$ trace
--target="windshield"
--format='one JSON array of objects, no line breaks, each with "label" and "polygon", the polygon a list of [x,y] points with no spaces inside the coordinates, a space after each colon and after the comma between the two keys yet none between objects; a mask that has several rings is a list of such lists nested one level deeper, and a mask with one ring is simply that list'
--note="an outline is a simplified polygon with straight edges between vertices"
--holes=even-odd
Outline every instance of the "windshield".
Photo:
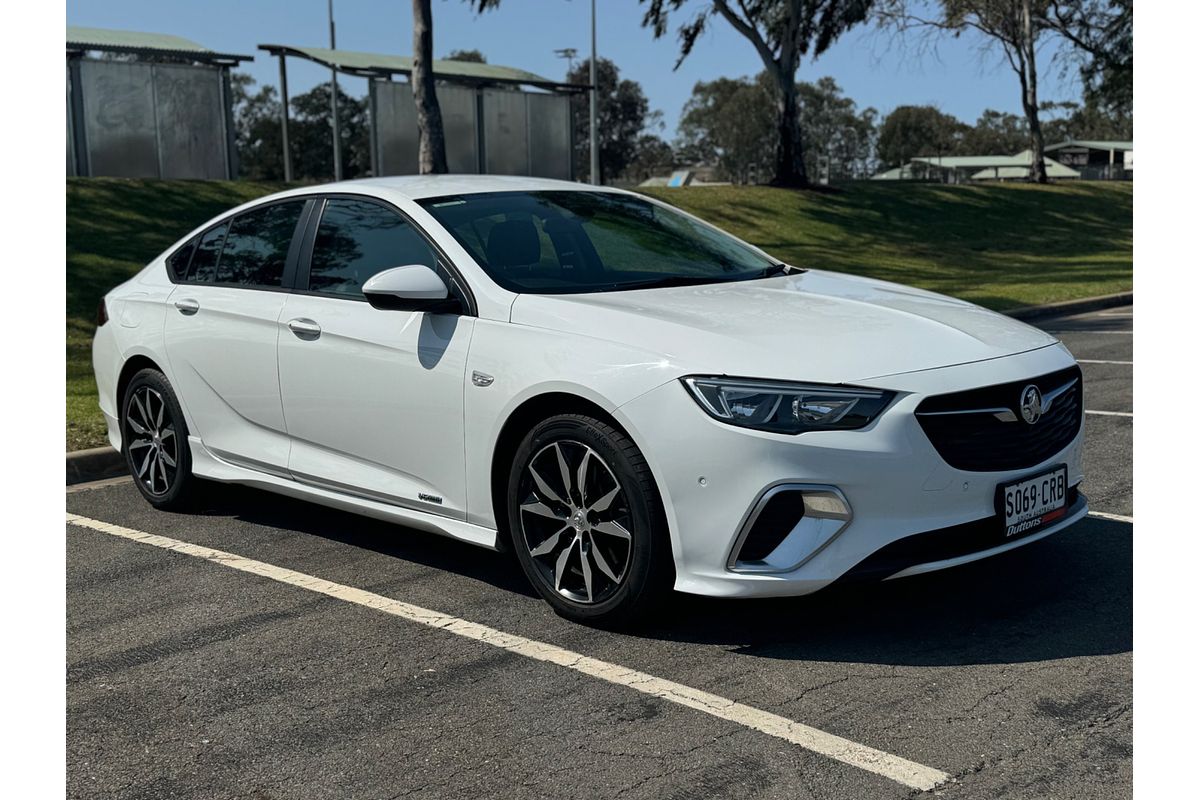
[{"label": "windshield", "polygon": [[431,198],[419,202],[459,241],[498,284],[512,291],[543,294],[593,292],[750,279],[778,274],[784,269],[777,262],[729,236],[678,212],[637,197],[610,192],[566,191],[502,192]]}]

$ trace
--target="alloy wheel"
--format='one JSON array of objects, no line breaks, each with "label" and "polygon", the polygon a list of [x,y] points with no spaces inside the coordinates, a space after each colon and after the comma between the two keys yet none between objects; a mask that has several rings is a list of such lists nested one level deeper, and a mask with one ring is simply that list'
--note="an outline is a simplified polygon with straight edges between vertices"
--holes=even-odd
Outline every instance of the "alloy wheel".
[{"label": "alloy wheel", "polygon": [[541,579],[560,595],[576,603],[595,604],[608,599],[619,589],[628,572],[632,555],[631,515],[624,492],[613,471],[596,451],[581,442],[562,440],[544,446],[530,460],[521,478],[519,510],[524,543]]},{"label": "alloy wheel", "polygon": [[178,469],[179,447],[174,421],[163,397],[159,392],[148,386],[140,386],[131,394],[126,413],[129,440],[128,451],[137,478],[150,494],[157,496],[166,494],[174,483]]}]

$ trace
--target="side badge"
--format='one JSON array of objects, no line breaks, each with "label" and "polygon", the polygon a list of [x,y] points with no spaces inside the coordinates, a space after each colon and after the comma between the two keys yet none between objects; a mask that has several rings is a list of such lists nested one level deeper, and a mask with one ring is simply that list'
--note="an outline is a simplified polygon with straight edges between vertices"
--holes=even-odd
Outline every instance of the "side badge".
[{"label": "side badge", "polygon": [[479,387],[486,387],[491,385],[494,381],[494,376],[478,371],[473,371],[472,376],[472,380],[473,384]]}]

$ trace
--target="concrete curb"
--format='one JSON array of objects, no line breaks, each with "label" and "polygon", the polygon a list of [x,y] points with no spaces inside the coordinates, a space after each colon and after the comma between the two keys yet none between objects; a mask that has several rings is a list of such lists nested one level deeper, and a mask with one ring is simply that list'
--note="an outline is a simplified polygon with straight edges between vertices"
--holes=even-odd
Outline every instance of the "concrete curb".
[{"label": "concrete curb", "polygon": [[108,446],[66,453],[66,485],[70,485],[120,476],[128,473],[124,458],[121,453]]},{"label": "concrete curb", "polygon": [[1133,305],[1133,292],[1120,293],[1036,306],[1023,307],[1004,312],[1008,316],[1024,321],[1029,321],[1051,317],[1064,316],[1126,305]]}]

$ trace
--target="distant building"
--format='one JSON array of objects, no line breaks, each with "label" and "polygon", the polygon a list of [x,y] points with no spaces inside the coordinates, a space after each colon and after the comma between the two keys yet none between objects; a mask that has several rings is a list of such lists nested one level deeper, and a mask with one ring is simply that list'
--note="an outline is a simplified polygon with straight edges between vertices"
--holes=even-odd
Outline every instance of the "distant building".
[{"label": "distant building", "polygon": [[1047,155],[1053,153],[1055,159],[1079,172],[1082,178],[1088,180],[1125,180],[1132,179],[1133,166],[1132,162],[1133,141],[1083,140],[1068,140],[1045,147]]},{"label": "distant building", "polygon": [[[930,156],[913,158],[908,164],[874,175],[872,180],[922,180],[949,183],[964,183],[969,181],[1026,179],[1032,160],[1032,151],[1026,150],[1014,155],[958,156]],[[1045,162],[1048,176],[1053,179],[1077,179],[1082,176],[1079,172],[1047,156]]]}]

